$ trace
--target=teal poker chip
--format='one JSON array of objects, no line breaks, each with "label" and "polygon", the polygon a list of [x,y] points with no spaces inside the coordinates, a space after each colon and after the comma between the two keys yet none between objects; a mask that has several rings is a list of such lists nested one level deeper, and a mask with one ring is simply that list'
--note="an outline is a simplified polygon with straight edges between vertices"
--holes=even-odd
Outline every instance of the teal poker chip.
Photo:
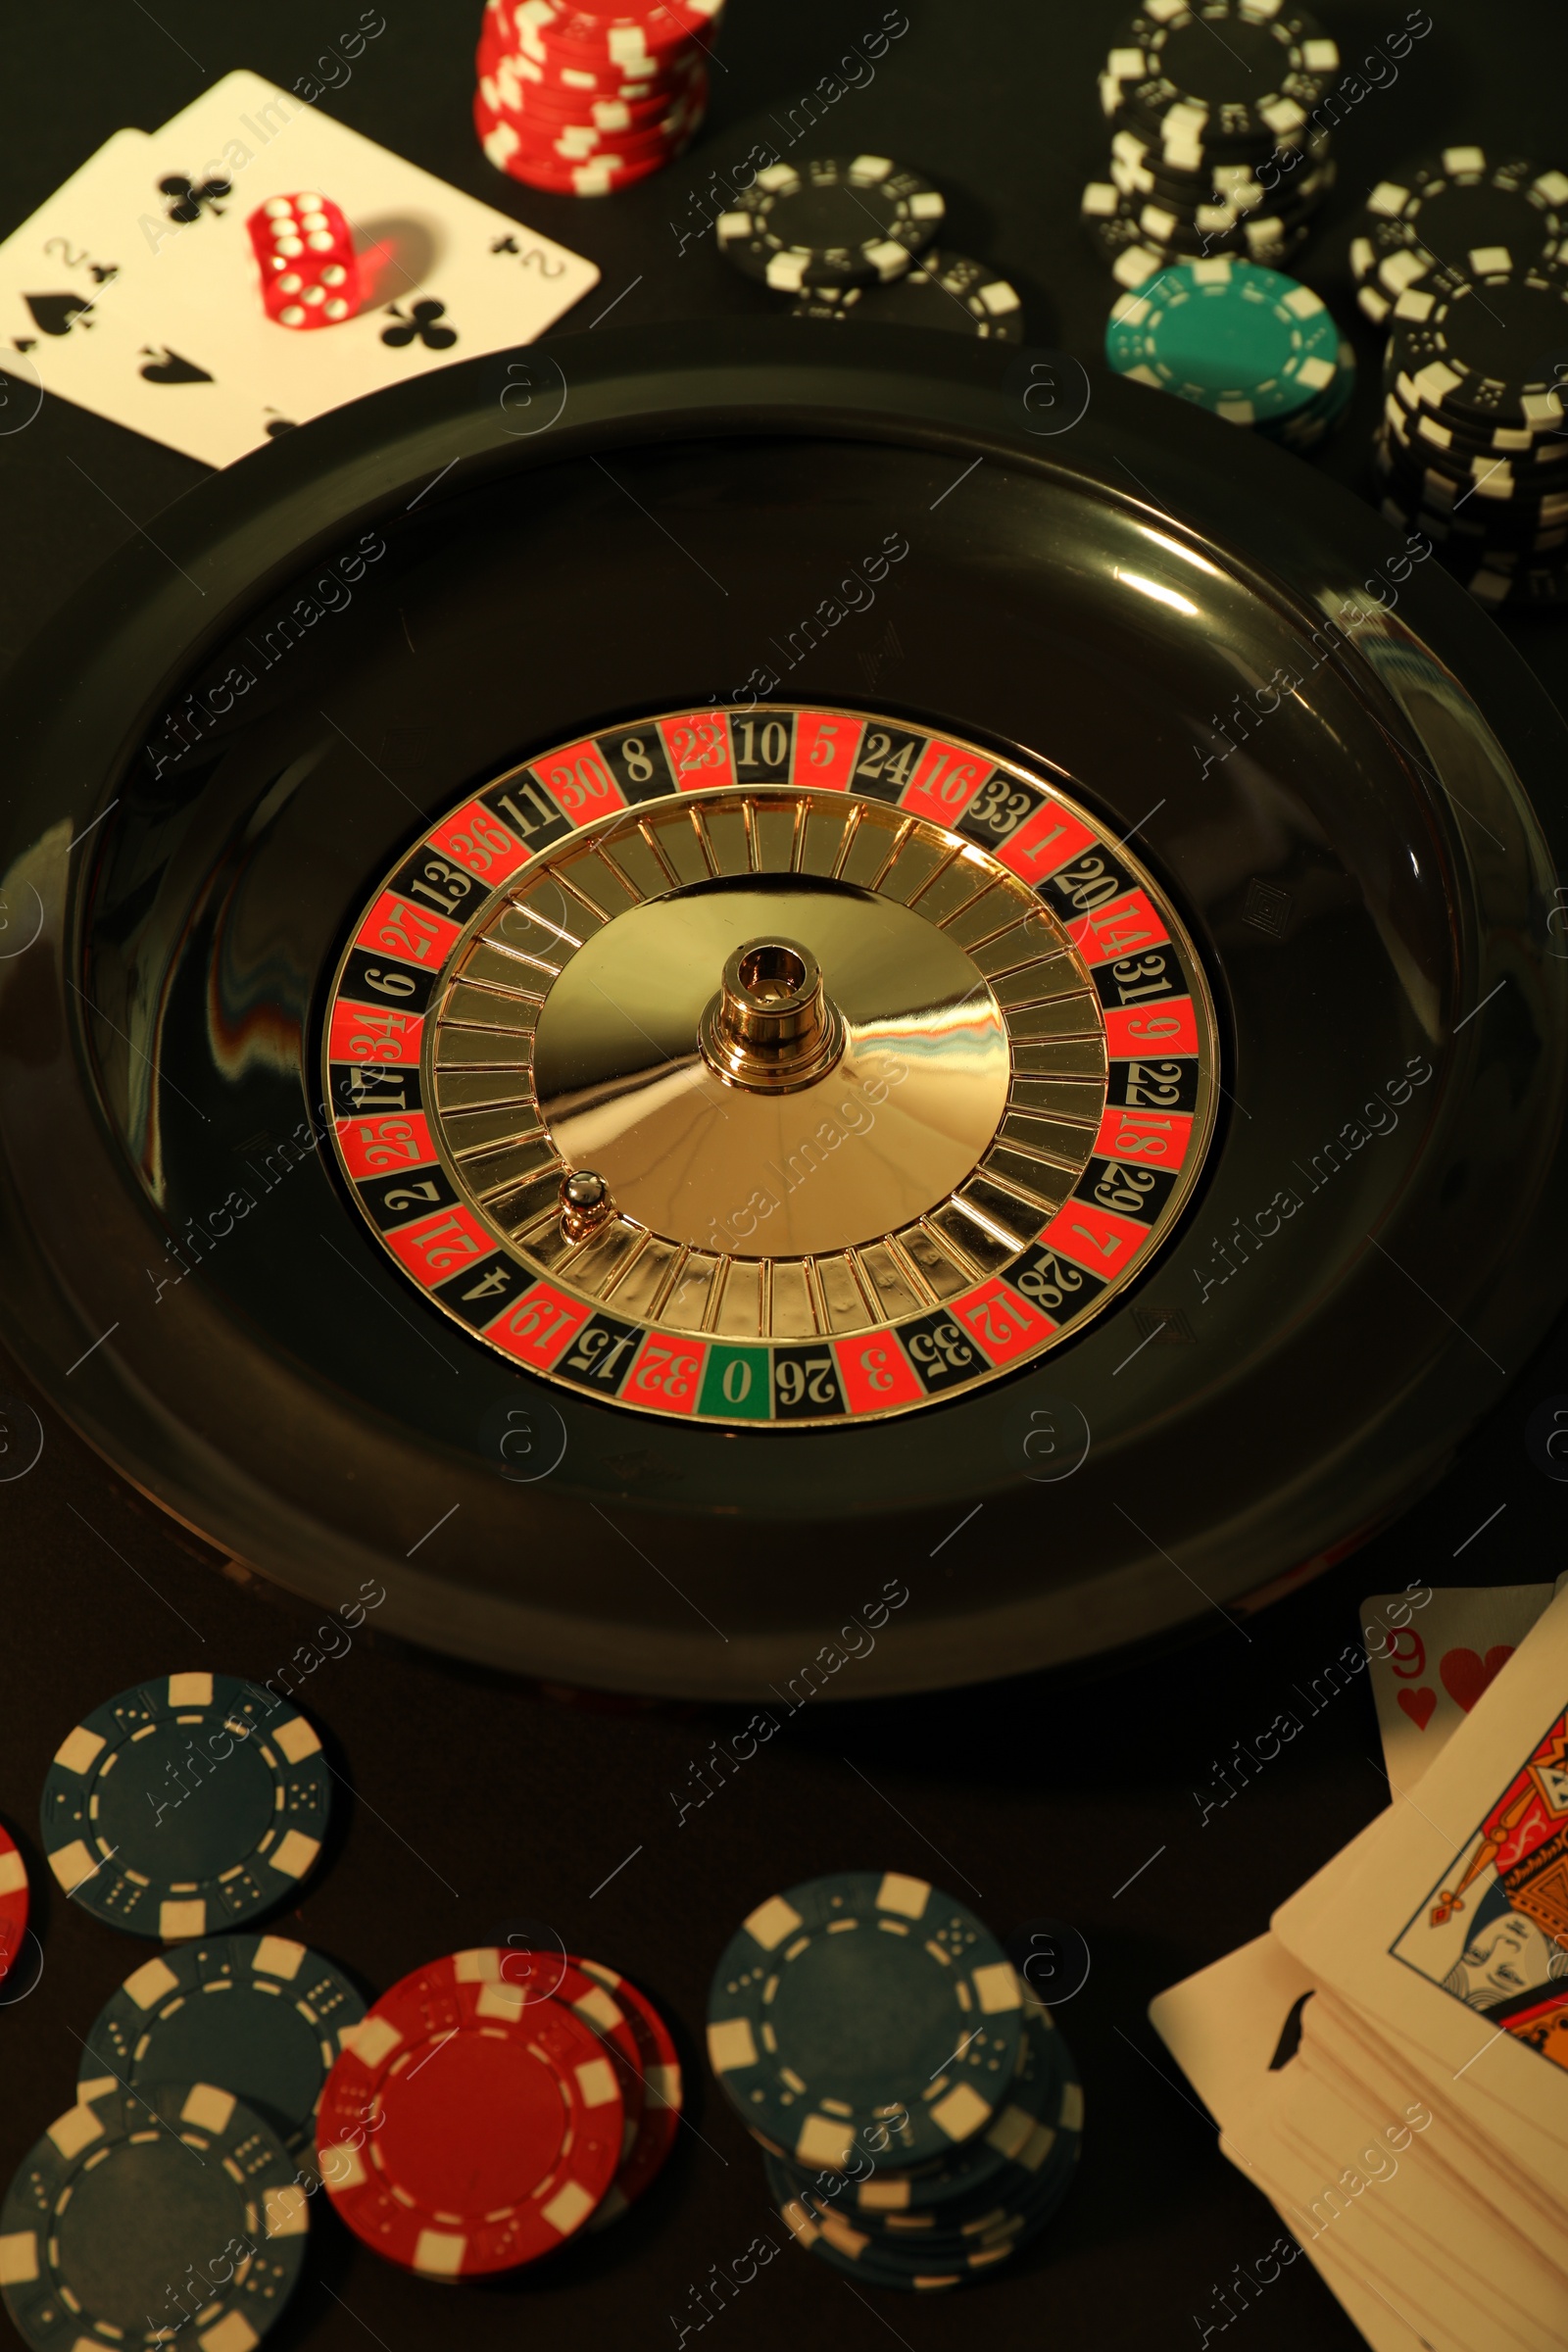
[{"label": "teal poker chip", "polygon": [[1072,2059],[1046,2013],[1036,2010],[1028,2025],[1043,2017],[1046,2065],[1026,2093],[1029,2108],[1007,2139],[1001,2163],[993,2170],[969,2172],[954,2159],[940,2198],[914,2202],[901,2196],[899,2175],[873,2168],[859,2183],[835,2187],[830,2175],[810,2176],[781,2158],[766,2159],[768,2184],[781,2210],[792,2204],[841,2251],[858,2263],[870,2253],[941,2268],[1034,2234],[1051,2218],[1072,2182],[1083,2133],[1083,2093]]},{"label": "teal poker chip", "polygon": [[78,2062],[77,2099],[96,2100],[119,2088],[141,2089],[164,2081],[209,2082],[243,2099],[296,2156],[314,2148],[316,2116],[325,2078],[366,2013],[360,1994],[336,1967],[297,1941],[280,1936],[238,1935],[204,1939],[152,1958],[137,1969],[106,2004],[88,2034]]},{"label": "teal poker chip", "polygon": [[1338,372],[1339,333],[1332,316],[1317,293],[1278,271],[1224,256],[1171,264],[1117,300],[1106,327],[1105,349],[1109,366],[1120,374],[1173,393],[1232,421],[1253,425],[1279,420],[1313,402],[1331,387]]},{"label": "teal poker chip", "polygon": [[[1024,1984],[1019,2061],[1005,2094],[985,2130],[946,2155],[915,2166],[880,2163],[866,2150],[856,2169],[864,2169],[865,2177],[847,2180],[832,2198],[838,2210],[875,2229],[951,2204],[957,2198],[988,2186],[993,2194],[1030,2179],[1038,2162],[1039,2133],[1049,2109],[1059,2104],[1062,2081],[1071,2064],[1050,2013]],[[826,2176],[784,2160],[783,2170],[794,2190],[823,2188]]]},{"label": "teal poker chip", "polygon": [[330,1808],[330,1774],[316,1731],[299,1711],[268,1690],[232,1677],[197,1671],[160,1678],[120,1693],[79,1722],[57,1750],[45,1782],[40,1810],[41,1838],[52,1869],[64,1892],[92,1916],[135,1934],[176,1941],[241,1924],[295,1896],[318,1857]]},{"label": "teal poker chip", "polygon": [[1320,398],[1277,423],[1258,428],[1265,437],[1302,455],[1320,446],[1342,423],[1353,397],[1356,378],[1356,365],[1353,347],[1345,339],[1340,340],[1336,380]]},{"label": "teal poker chip", "polygon": [[1018,1979],[994,1936],[965,1906],[916,1877],[871,1872],[826,1876],[772,1896],[750,1914],[720,1958],[709,1998],[708,2048],[714,2074],[744,2121],[761,2139],[805,2166],[843,2169],[857,2146],[889,2151],[891,2161],[908,2165],[947,2152],[984,2131],[1004,2099],[1018,2065],[1023,2002]]},{"label": "teal poker chip", "polygon": [[69,2109],[31,2149],[0,2205],[0,2296],[30,2352],[81,2352],[86,2345],[110,2345],[131,2352],[169,2343],[189,2324],[191,2342],[215,2352],[239,2352],[257,2342],[278,2317],[301,2274],[308,2240],[309,2199],[291,2158],[270,2129],[248,2106],[218,2085],[198,2082],[113,2093]]},{"label": "teal poker chip", "polygon": [[[863,2215],[838,2212],[830,2199],[792,2190],[788,2166],[769,2159],[765,2169],[775,2205],[796,2242],[844,2275],[866,2283],[910,2291],[940,2291],[985,2278],[1043,2232],[1063,2202],[1075,2179],[1081,2143],[1082,2098],[1075,2077],[1063,2082],[1059,2126],[1054,2132],[1037,2179],[1027,2187],[996,2199],[974,2194],[957,2202],[949,2216],[903,2216],[903,2230],[869,2228]],[[917,2220],[931,2227],[911,2228]]]}]

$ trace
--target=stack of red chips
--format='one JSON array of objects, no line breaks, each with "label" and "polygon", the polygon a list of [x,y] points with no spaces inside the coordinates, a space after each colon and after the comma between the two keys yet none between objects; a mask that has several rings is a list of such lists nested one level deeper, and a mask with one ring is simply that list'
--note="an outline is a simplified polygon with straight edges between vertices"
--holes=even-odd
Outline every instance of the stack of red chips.
[{"label": "stack of red chips", "polygon": [[684,149],[702,122],[710,86],[706,64],[724,0],[487,0],[477,59],[476,126],[488,160],[514,177],[548,191],[598,196],[652,174]]}]

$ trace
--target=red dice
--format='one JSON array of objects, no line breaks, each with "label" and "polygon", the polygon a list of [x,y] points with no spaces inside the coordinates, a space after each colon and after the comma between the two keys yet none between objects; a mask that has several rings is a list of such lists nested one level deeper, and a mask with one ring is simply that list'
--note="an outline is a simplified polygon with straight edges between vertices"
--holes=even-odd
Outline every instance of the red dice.
[{"label": "red dice", "polygon": [[359,273],[350,225],[337,206],[318,194],[307,192],[270,198],[250,215],[247,225],[262,275],[264,305],[270,319],[290,329],[308,329],[337,323],[355,315],[360,299]]}]

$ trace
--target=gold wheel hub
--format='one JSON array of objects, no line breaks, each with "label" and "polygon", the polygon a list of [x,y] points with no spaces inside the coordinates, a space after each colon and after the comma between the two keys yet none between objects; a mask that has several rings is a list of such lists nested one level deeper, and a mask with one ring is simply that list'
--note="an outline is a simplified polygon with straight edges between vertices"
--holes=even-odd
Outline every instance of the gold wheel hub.
[{"label": "gold wheel hub", "polygon": [[[840,1254],[928,1214],[972,1172],[1004,1118],[1012,1070],[1002,1009],[970,956],[911,908],[825,878],[792,889],[760,876],[749,887],[704,883],[629,909],[583,941],[545,994],[534,1034],[531,1076],[539,1120],[562,1163],[603,1176],[621,1218],[673,1247],[767,1261]],[[549,901],[551,886],[543,872],[532,887]]]}]

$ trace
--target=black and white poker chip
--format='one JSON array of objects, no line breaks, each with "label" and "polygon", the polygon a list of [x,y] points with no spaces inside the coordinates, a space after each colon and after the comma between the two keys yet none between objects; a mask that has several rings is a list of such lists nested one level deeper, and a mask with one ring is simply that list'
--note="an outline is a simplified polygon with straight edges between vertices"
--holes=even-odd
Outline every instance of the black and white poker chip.
[{"label": "black and white poker chip", "polygon": [[933,252],[919,258],[903,277],[881,286],[829,289],[804,294],[791,310],[794,317],[829,320],[858,319],[865,323],[920,326],[1020,345],[1024,338],[1024,315],[1020,298],[1009,282],[982,264],[963,256]]},{"label": "black and white poker chip", "polygon": [[1409,405],[1506,447],[1496,436],[1523,433],[1531,440],[1565,429],[1564,386],[1568,384],[1568,265],[1545,259],[1508,271],[1484,271],[1472,279],[1443,275],[1404,290],[1393,308],[1386,367],[1391,379],[1401,379]]},{"label": "black and white poker chip", "polygon": [[933,245],[943,225],[945,207],[941,193],[924,178],[882,156],[863,154],[772,165],[760,172],[743,205],[720,216],[714,225],[720,250],[745,273],[781,292],[876,284],[903,276],[914,257]]},{"label": "black and white poker chip", "polygon": [[1201,227],[1152,199],[1128,198],[1111,182],[1090,182],[1081,198],[1081,219],[1087,234],[1120,285],[1133,289],[1171,261],[1229,256],[1274,268],[1295,256],[1306,239],[1310,206],[1284,215],[1250,212],[1227,224]]},{"label": "black and white poker chip", "polygon": [[1378,185],[1370,193],[1349,251],[1361,308],[1377,323],[1385,323],[1397,296],[1440,271],[1466,278],[1516,270],[1552,255],[1568,229],[1568,172],[1513,157],[1496,160],[1475,145],[1451,145]]},{"label": "black and white poker chip", "polygon": [[1271,0],[1151,0],[1110,50],[1101,77],[1101,99],[1105,116],[1152,133],[1169,160],[1195,170],[1208,157],[1259,152],[1298,144],[1313,130],[1313,115],[1340,75],[1340,54],[1336,43],[1309,11]]}]

